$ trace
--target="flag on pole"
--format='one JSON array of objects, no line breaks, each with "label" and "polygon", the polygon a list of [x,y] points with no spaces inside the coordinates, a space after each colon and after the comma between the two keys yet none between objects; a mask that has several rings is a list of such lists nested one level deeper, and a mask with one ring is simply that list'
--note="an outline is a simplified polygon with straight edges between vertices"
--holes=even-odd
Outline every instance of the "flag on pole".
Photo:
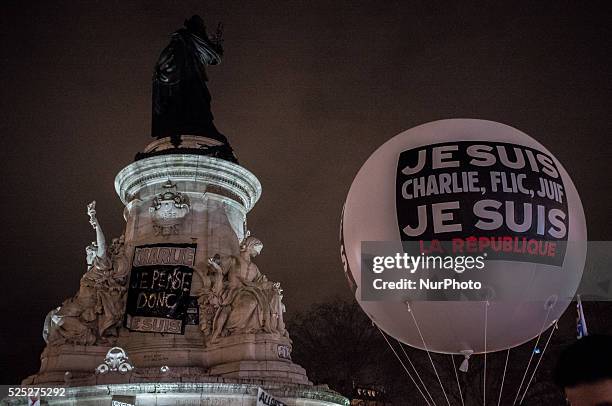
[{"label": "flag on pole", "polygon": [[580,295],[577,295],[577,338],[579,339],[583,337],[588,335],[588,331],[581,300]]}]

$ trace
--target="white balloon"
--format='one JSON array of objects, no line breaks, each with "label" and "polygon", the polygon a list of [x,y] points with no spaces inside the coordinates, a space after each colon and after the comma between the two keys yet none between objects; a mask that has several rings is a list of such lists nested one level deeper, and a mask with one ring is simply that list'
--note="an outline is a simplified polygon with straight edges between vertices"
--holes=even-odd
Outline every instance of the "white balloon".
[{"label": "white balloon", "polygon": [[[558,319],[572,300],[580,281],[585,264],[587,232],[583,208],[575,186],[564,168],[541,144],[517,129],[497,122],[472,119],[447,119],[428,123],[403,132],[389,140],[374,152],[361,168],[352,184],[345,203],[341,224],[342,255],[346,274],[355,291],[356,298],[365,312],[386,333],[411,346],[441,353],[459,353],[470,350],[475,353],[490,352],[514,347],[534,338]],[[487,143],[505,143],[536,150],[551,157],[562,181],[567,207],[567,248],[562,266],[522,261],[492,260],[487,262],[487,274],[493,276],[514,299],[501,301],[414,301],[409,303],[413,315],[408,312],[406,304],[399,301],[364,301],[361,297],[361,241],[402,241],[396,202],[398,167],[398,158],[402,152],[450,142],[476,141]],[[437,164],[454,166],[452,155],[443,155]],[[412,317],[415,318],[423,337],[420,336]],[[459,162],[461,168],[471,166],[466,162]],[[485,335],[485,312],[487,322]]]}]

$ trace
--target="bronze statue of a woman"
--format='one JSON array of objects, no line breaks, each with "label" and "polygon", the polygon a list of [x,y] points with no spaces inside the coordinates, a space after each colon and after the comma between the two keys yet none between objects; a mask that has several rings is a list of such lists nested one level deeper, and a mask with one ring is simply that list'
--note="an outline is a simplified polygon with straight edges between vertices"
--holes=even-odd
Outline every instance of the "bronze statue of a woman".
[{"label": "bronze statue of a woman", "polygon": [[172,143],[177,147],[181,144],[180,135],[204,136],[224,143],[217,153],[228,153],[233,157],[226,137],[218,131],[213,122],[213,115],[211,111],[211,97],[206,84],[207,80],[204,66],[220,64],[223,52],[221,24],[214,36],[208,37],[202,18],[196,15],[185,21],[184,26],[172,34],[170,43],[162,52],[156,64],[153,78],[152,129],[152,136],[158,138],[171,137]]}]

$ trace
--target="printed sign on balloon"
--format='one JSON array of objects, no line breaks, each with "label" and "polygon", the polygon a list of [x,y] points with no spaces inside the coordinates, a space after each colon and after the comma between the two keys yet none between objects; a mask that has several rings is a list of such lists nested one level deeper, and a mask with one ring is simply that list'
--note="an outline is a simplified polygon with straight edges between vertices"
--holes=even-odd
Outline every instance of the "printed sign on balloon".
[{"label": "printed sign on balloon", "polygon": [[477,141],[457,141],[424,146],[399,153],[396,182],[396,205],[399,230],[403,241],[420,241],[422,252],[443,252],[457,255],[487,253],[489,259],[501,259],[561,266],[564,260],[569,220],[568,207],[563,181],[553,159],[545,153],[526,146],[499,142]]}]

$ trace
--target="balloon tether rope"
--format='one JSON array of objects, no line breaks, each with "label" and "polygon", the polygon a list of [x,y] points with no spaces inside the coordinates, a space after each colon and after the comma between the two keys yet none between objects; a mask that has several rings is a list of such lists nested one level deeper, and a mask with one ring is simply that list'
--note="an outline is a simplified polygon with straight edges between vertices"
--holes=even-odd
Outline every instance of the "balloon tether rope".
[{"label": "balloon tether rope", "polygon": [[464,406],[464,402],[461,387],[457,371],[456,365],[454,359],[454,355],[450,353],[453,366],[457,384],[461,401],[462,406]]},{"label": "balloon tether rope", "polygon": [[498,402],[498,406],[501,404],[501,401],[504,383],[506,374],[509,357],[510,349],[508,349],[503,373],[502,378],[499,395]]},{"label": "balloon tether rope", "polygon": [[403,344],[398,340],[396,339],[403,353],[410,364],[421,384],[434,405],[435,405],[435,402],[432,396],[428,390],[425,384],[421,378],[420,375],[416,369],[404,348]]},{"label": "balloon tether rope", "polygon": [[[412,376],[399,355],[391,344],[387,338],[385,333],[374,323],[372,323],[378,330],[381,334],[392,351],[402,366],[406,373],[412,381],[417,388],[419,392],[422,396],[426,402],[428,406],[431,406],[431,404],[427,398],[424,394],[421,389]],[[435,402],[434,405],[435,406]]]},{"label": "balloon tether rope", "polygon": [[538,344],[542,334],[545,330],[551,310],[553,306],[549,306],[546,316],[545,320],[541,328],[538,336],[533,348],[527,365],[525,371],[513,402],[513,405],[515,405],[517,401],[527,374]]},{"label": "balloon tether rope", "polygon": [[489,303],[487,300],[485,303],[485,309],[484,332],[484,359],[483,382],[483,405],[486,405],[486,380],[487,358],[487,333],[488,315],[488,311]]},{"label": "balloon tether rope", "polygon": [[407,309],[410,314],[411,315],[423,344],[428,356],[435,374],[442,390],[444,396],[447,402],[448,406],[450,406],[450,402],[446,393],[443,385],[434,363],[427,346],[416,319],[412,310],[409,303],[406,302]]},{"label": "balloon tether rope", "polygon": [[555,331],[558,327],[556,319],[553,326],[542,352],[538,360],[530,378],[521,398],[519,405],[521,405],[525,397],[531,383],[536,373],[540,363],[543,357],[549,343]]}]

